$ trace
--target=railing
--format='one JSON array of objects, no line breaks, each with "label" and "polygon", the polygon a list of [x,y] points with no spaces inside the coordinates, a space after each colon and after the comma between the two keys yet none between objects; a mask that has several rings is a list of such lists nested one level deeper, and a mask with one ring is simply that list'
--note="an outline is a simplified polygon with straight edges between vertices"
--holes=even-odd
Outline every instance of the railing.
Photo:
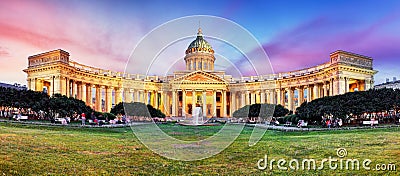
[{"label": "railing", "polygon": [[[161,81],[166,82],[171,80],[174,76],[153,76],[138,74],[134,74],[119,72],[97,68],[80,64],[74,61],[70,60],[69,65],[77,69],[78,70],[93,74],[103,75],[104,76],[116,77],[126,79],[160,82]],[[279,73],[256,76],[250,76],[238,78],[230,78],[228,82],[235,83],[254,82],[258,81],[275,80],[288,78],[307,75],[315,73],[330,66],[330,62],[304,69],[288,72]]]}]

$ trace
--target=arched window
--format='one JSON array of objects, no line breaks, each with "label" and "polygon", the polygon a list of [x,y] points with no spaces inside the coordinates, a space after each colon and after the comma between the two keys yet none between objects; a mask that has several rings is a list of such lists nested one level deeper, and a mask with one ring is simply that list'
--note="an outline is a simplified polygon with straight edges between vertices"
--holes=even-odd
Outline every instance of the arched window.
[{"label": "arched window", "polygon": [[197,69],[196,68],[196,62],[193,62],[193,70]]}]

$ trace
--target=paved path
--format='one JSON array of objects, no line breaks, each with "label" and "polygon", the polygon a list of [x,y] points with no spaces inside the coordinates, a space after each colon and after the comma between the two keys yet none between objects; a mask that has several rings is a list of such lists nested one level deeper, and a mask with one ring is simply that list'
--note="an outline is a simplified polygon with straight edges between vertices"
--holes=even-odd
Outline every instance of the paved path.
[{"label": "paved path", "polygon": [[[392,125],[383,125],[371,127],[372,126],[364,126],[348,127],[332,128],[309,128],[305,127],[305,128],[292,127],[276,126],[260,124],[258,124],[257,123],[257,127],[269,129],[268,130],[288,131],[321,131],[340,130],[347,130],[362,129],[381,128],[399,128],[400,126],[400,125],[390,124]],[[248,126],[252,126],[252,127],[256,126],[256,124],[245,124]]]},{"label": "paved path", "polygon": [[0,122],[3,123],[9,123],[24,124],[28,124],[42,126],[63,126],[74,127],[91,128],[113,128],[128,127],[132,125],[142,124],[144,123],[140,123],[122,124],[109,124],[100,126],[96,125],[85,125],[83,126],[77,123],[75,124],[69,124],[67,125],[50,123],[42,122],[24,121],[15,121],[5,120],[1,119]]},{"label": "paved path", "polygon": [[[83,126],[79,124],[67,124],[69,125],[55,124],[42,122],[22,121],[13,121],[2,119],[0,119],[0,123],[9,123],[24,124],[28,124],[42,126],[66,126],[70,127],[89,128],[115,128],[128,127],[132,125],[138,125],[142,124],[151,123],[151,122],[136,123],[124,124],[115,124],[111,125],[109,124],[100,126],[94,125],[87,125]],[[360,126],[352,127],[330,128],[300,128],[294,127],[276,126],[261,124],[246,124],[246,126],[252,126],[252,127],[256,126],[261,128],[265,128],[269,130],[286,131],[286,132],[295,131],[321,131],[340,130],[344,130],[365,129],[370,129],[373,127],[369,126]],[[400,125],[390,124],[392,125],[383,125],[375,126],[372,128],[400,128]]]}]

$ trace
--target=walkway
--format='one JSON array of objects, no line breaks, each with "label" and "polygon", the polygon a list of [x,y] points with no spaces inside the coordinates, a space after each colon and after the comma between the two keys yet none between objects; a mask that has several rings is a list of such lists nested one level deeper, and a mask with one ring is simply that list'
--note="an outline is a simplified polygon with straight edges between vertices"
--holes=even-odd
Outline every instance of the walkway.
[{"label": "walkway", "polygon": [[362,129],[381,128],[399,128],[400,126],[400,125],[390,124],[392,125],[383,125],[371,127],[372,126],[361,126],[349,127],[331,128],[304,128],[292,127],[276,126],[261,124],[247,124],[245,125],[253,127],[256,126],[261,128],[265,128],[269,130],[274,130],[290,132],[291,131],[325,131],[344,130],[349,130]]},{"label": "walkway", "polygon": [[[276,126],[261,124],[246,124],[246,126],[250,126],[253,127],[257,125],[257,127],[264,128],[268,130],[273,130],[289,132],[298,131],[325,131],[344,130],[367,129],[371,129],[371,126],[360,126],[352,127],[330,128],[302,128],[292,127]],[[132,125],[137,125],[147,123],[151,123],[149,122],[138,123],[120,124],[114,124],[110,125],[110,124],[100,126],[96,125],[87,125],[83,126],[77,123],[75,124],[61,125],[63,124],[56,124],[40,122],[24,121],[12,121],[8,120],[0,119],[0,123],[9,123],[24,124],[28,124],[42,126],[66,126],[70,127],[89,128],[114,128],[129,127]],[[400,128],[400,125],[390,124],[392,125],[383,125],[375,126],[372,128]]]}]

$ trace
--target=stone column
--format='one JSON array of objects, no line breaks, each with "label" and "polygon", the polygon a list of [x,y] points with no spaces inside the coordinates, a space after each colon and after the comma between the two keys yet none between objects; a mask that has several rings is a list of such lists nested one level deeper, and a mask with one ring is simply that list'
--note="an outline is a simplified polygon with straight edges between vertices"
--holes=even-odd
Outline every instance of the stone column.
[{"label": "stone column", "polygon": [[236,108],[236,93],[231,91],[230,94],[231,98],[230,99],[231,103],[230,104],[230,117],[233,117],[233,113],[235,112]]},{"label": "stone column", "polygon": [[293,110],[294,108],[294,90],[292,88],[288,88],[288,109],[292,111],[295,111]]},{"label": "stone column", "polygon": [[60,76],[55,76],[54,79],[53,83],[54,89],[54,93],[57,94],[62,94],[61,89],[61,83]]},{"label": "stone column", "polygon": [[[66,83],[66,79],[61,76],[59,78],[60,83],[59,81],[60,86],[59,84],[60,89],[60,93],[61,95],[65,95],[66,97],[66,90],[67,92],[66,85],[67,87]],[[33,84],[32,86],[34,86]]]},{"label": "stone column", "polygon": [[70,90],[71,90],[70,87],[70,79],[68,78],[66,78],[66,96],[68,97],[72,96],[69,94],[71,93]]},{"label": "stone column", "polygon": [[246,91],[245,104],[245,105],[249,105],[250,103],[249,98],[250,100],[250,91]]},{"label": "stone column", "polygon": [[241,100],[239,108],[244,107],[246,103],[245,97],[246,99],[245,92],[242,91],[241,94]]},{"label": "stone column", "polygon": [[149,104],[149,98],[148,91],[146,90],[144,90],[143,95],[144,102],[146,105]]},{"label": "stone column", "polygon": [[130,102],[128,99],[129,93],[129,89],[125,89],[127,88],[123,89],[123,102],[127,102],[126,103]]},{"label": "stone column", "polygon": [[144,91],[141,91],[141,99],[142,103],[146,104],[147,106],[147,98],[148,94],[146,90],[142,90]]},{"label": "stone column", "polygon": [[186,117],[186,90],[182,90],[182,116],[185,117]]},{"label": "stone column", "polygon": [[33,78],[32,80],[32,84],[31,87],[32,85],[32,90],[35,91],[39,91],[35,88],[37,88],[37,78]]},{"label": "stone column", "polygon": [[193,117],[195,106],[196,108],[196,92],[193,88],[192,93],[192,117]]},{"label": "stone column", "polygon": [[216,116],[216,90],[213,90],[213,115],[211,116]]},{"label": "stone column", "polygon": [[255,104],[256,102],[256,93],[254,92],[252,93],[250,93],[251,99],[251,104]]},{"label": "stone column", "polygon": [[227,113],[226,95],[226,90],[223,90],[222,93],[222,111],[223,111],[221,115],[223,116],[221,117],[226,117],[227,115],[226,111]]},{"label": "stone column", "polygon": [[308,84],[307,89],[307,102],[311,102],[312,100],[312,95],[310,86]]},{"label": "stone column", "polygon": [[154,99],[152,99],[153,97],[153,93],[150,89],[149,91],[146,91],[146,96],[147,94],[146,98],[147,96],[147,102],[146,100],[147,104],[148,104],[154,107],[152,100]]},{"label": "stone column", "polygon": [[269,94],[269,102],[267,103],[273,104],[277,104],[276,101],[276,94],[275,90],[268,90]]},{"label": "stone column", "polygon": [[324,82],[323,89],[323,97],[326,97],[328,94],[328,87],[326,86],[329,86],[325,83]]},{"label": "stone column", "polygon": [[334,95],[339,95],[340,93],[340,92],[339,77],[335,77],[333,83],[334,87],[333,88]]},{"label": "stone column", "polygon": [[76,86],[76,82],[77,81],[73,80],[71,82],[72,89],[72,93],[71,97],[76,98],[76,92],[77,94]]},{"label": "stone column", "polygon": [[[343,94],[345,93],[346,85],[345,85],[346,83],[344,77],[339,77],[338,83],[339,85],[339,94]],[[369,81],[367,80],[365,80],[365,89],[364,89],[365,91],[369,89],[370,88],[369,83]]]},{"label": "stone column", "polygon": [[265,94],[264,90],[261,90],[260,93],[260,103],[263,104],[265,103]]},{"label": "stone column", "polygon": [[87,94],[86,99],[86,104],[90,106],[91,106],[93,102],[92,99],[92,85],[90,84],[86,84],[86,90]]},{"label": "stone column", "polygon": [[160,103],[159,105],[159,100],[158,91],[155,91],[154,94],[155,94],[154,98],[155,104],[155,108],[158,109],[159,109]]},{"label": "stone column", "polygon": [[81,96],[81,100],[85,102],[86,104],[87,98],[86,99],[87,95],[86,83],[83,83],[82,81],[81,86],[81,91],[82,89]]},{"label": "stone column", "polygon": [[304,89],[299,87],[298,89],[297,87],[298,93],[298,106],[300,106],[304,101]]},{"label": "stone column", "polygon": [[100,112],[102,111],[101,106],[101,87],[98,85],[96,85],[96,90],[95,105],[95,110]]},{"label": "stone column", "polygon": [[50,78],[50,85],[48,86],[48,90],[49,96],[52,96],[54,93],[54,78],[52,75]]},{"label": "stone column", "polygon": [[166,101],[167,103],[166,97],[168,96],[164,95],[164,92],[162,91],[158,92],[160,93],[160,97],[159,97],[161,102],[160,103],[158,108],[163,112],[163,113],[168,114],[166,110]]},{"label": "stone column", "polygon": [[136,93],[135,96],[136,102],[141,102],[140,94],[140,90],[136,89],[135,92]]},{"label": "stone column", "polygon": [[176,90],[173,90],[172,93],[172,116],[175,117],[176,117],[176,101],[177,103],[176,98]]},{"label": "stone column", "polygon": [[117,87],[115,89],[115,105],[116,105],[121,102],[122,102],[121,92],[121,88]]},{"label": "stone column", "polygon": [[82,100],[82,83],[81,82],[77,84],[77,99]]},{"label": "stone column", "polygon": [[282,103],[283,97],[282,98],[282,93],[281,89],[276,89],[277,96],[276,103],[276,104],[280,104],[280,105],[284,106],[284,103]]},{"label": "stone column", "polygon": [[27,80],[27,86],[28,90],[32,90],[32,79],[30,78],[28,79]]},{"label": "stone column", "polygon": [[317,99],[318,98],[319,98],[318,94],[319,96],[318,91],[318,84],[314,84],[313,89],[313,100]]},{"label": "stone column", "polygon": [[107,86],[105,90],[105,108],[106,112],[110,112],[110,111],[112,107],[112,90],[113,88],[109,86]]},{"label": "stone column", "polygon": [[333,96],[333,89],[332,82],[330,79],[329,84],[329,96]]},{"label": "stone column", "polygon": [[207,117],[207,113],[206,98],[206,90],[203,90],[202,95],[202,105],[203,117]]},{"label": "stone column", "polygon": [[162,91],[162,95],[161,93],[163,100],[163,106],[165,113],[167,116],[171,116],[170,105],[171,104],[170,101],[171,97],[170,99],[169,92],[167,91]]}]

